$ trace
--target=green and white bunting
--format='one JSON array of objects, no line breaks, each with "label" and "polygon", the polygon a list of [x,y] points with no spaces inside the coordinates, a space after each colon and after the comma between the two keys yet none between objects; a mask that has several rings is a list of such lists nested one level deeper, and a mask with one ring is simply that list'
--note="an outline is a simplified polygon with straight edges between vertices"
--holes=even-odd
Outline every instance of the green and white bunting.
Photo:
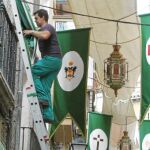
[{"label": "green and white bunting", "polygon": [[[150,104],[150,80],[149,82],[150,74],[150,26],[143,26],[145,25],[141,26],[142,32],[142,68],[141,72],[142,70],[141,79],[141,88],[142,86],[141,91],[142,95],[141,100],[141,117],[140,119],[141,121],[144,120],[146,113],[149,108]],[[144,24],[150,24],[150,15],[145,15],[141,16],[141,22]]]},{"label": "green and white bunting", "polygon": [[140,150],[150,150],[150,120],[144,120],[140,126]]},{"label": "green and white bunting", "polygon": [[111,122],[112,116],[101,114],[93,112],[90,112],[88,115],[88,150],[108,150],[109,148],[109,139],[111,126]]},{"label": "green and white bunting", "polygon": [[80,29],[70,30],[58,32],[58,38],[63,57],[62,60],[62,66],[54,85],[54,102],[53,106],[55,118],[55,122],[56,123],[52,124],[51,131],[51,136],[53,135],[60,124],[65,118],[68,114],[72,117],[77,124],[81,130],[85,135],[86,129],[86,97],[87,73],[88,69],[88,64],[89,44],[90,32],[90,28],[83,28],[85,29]]}]

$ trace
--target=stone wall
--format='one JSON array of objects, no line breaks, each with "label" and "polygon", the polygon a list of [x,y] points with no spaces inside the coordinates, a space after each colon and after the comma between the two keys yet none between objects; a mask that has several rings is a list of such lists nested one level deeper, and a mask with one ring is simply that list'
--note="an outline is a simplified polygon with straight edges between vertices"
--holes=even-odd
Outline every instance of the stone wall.
[{"label": "stone wall", "polygon": [[[3,124],[0,125],[6,125],[5,126],[7,130],[2,130],[4,131],[3,135],[1,131],[0,132],[0,137],[2,137],[5,139],[1,140],[0,138],[0,143],[4,143],[2,146],[6,146],[4,148],[4,150],[21,150],[19,149],[20,141],[20,123],[21,113],[22,95],[22,74],[23,66],[19,48],[19,45],[18,47],[17,45],[16,49],[11,49],[11,52],[16,51],[17,59],[15,60],[16,62],[12,62],[12,64],[16,64],[17,65],[13,68],[12,68],[15,73],[15,80],[13,86],[14,86],[14,90],[13,95],[14,101],[13,108],[10,112],[10,116],[8,118],[4,118],[3,116]],[[14,20],[12,12],[12,8],[10,2],[12,0],[0,0],[0,4],[4,4],[5,6],[6,11],[5,15],[7,15],[7,20],[9,24],[14,25]],[[8,43],[7,41],[10,39],[6,38],[5,38],[1,36],[2,43]],[[6,97],[6,93],[5,95],[3,95],[5,101],[9,101],[10,100]],[[8,31],[7,26],[6,26],[5,30]],[[0,115],[4,113],[4,112],[0,112]],[[6,47],[5,51],[9,50]],[[15,32],[13,32],[13,35],[15,35]],[[3,50],[3,46],[2,44],[2,48]],[[10,90],[7,86],[6,88],[7,88]],[[1,103],[2,101],[0,97]],[[3,24],[0,25],[4,26]],[[13,28],[10,29],[13,30]],[[12,47],[9,45],[8,45],[8,46]],[[0,87],[2,87],[1,84]],[[1,148],[0,146],[0,150],[1,150]],[[18,43],[16,44],[18,45]],[[2,111],[2,109],[0,110]],[[11,93],[12,95],[12,92]],[[8,105],[7,106],[8,108]],[[4,135],[6,136],[3,136]]]},{"label": "stone wall", "polygon": [[[5,5],[6,10],[12,23],[14,24],[14,21],[12,13],[12,8],[10,2],[10,0],[3,0],[4,5]],[[2,0],[0,0],[1,2]]]}]

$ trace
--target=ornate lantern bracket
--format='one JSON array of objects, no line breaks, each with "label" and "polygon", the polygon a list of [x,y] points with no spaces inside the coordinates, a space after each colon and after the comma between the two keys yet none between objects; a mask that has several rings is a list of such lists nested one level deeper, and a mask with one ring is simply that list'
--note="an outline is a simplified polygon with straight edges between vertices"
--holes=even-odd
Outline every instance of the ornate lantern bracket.
[{"label": "ornate lantern bracket", "polygon": [[114,90],[115,94],[116,98],[117,97],[117,93],[118,89],[120,89],[124,84],[125,86],[125,83],[128,79],[128,62],[127,64],[125,57],[124,59],[122,55],[119,51],[119,50],[121,46],[119,45],[113,45],[113,47],[114,51],[110,54],[110,57],[105,60],[104,61],[104,79],[106,83],[107,84]]}]

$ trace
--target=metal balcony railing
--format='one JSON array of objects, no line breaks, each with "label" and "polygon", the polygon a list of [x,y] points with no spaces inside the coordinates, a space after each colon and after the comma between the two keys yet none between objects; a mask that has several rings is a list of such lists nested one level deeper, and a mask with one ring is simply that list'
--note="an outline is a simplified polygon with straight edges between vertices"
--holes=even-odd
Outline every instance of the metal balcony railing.
[{"label": "metal balcony railing", "polygon": [[2,73],[9,86],[13,93],[14,93],[15,87],[15,79],[16,65],[17,47],[17,38],[10,20],[4,6],[0,0],[0,70]]}]

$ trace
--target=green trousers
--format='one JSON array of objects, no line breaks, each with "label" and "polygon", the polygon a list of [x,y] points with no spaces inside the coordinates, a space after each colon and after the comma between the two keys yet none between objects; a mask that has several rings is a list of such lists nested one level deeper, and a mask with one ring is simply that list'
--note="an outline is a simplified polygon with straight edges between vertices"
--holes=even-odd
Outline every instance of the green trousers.
[{"label": "green trousers", "polygon": [[38,99],[41,101],[47,101],[49,105],[41,110],[43,115],[43,119],[52,121],[54,120],[54,116],[52,106],[50,90],[53,82],[57,75],[61,67],[62,62],[61,58],[49,56],[44,56],[42,59],[37,61],[32,67],[32,72],[33,78],[35,85],[36,90]]}]

